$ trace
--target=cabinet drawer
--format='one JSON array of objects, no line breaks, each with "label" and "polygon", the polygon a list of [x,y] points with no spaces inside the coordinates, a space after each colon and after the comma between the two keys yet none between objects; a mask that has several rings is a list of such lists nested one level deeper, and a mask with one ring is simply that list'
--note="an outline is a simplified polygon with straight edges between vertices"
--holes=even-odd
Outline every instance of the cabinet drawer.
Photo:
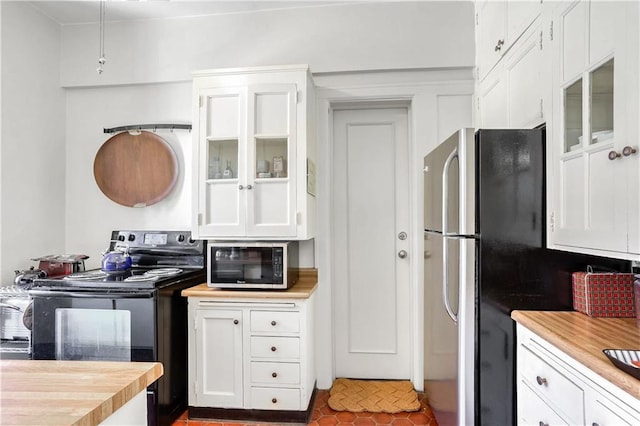
[{"label": "cabinet drawer", "polygon": [[530,389],[526,383],[521,383],[518,387],[518,424],[525,425],[569,425],[558,414],[537,395]]},{"label": "cabinet drawer", "polygon": [[251,348],[250,353],[252,358],[294,359],[298,359],[300,355],[300,339],[297,337],[283,337],[261,336],[251,336]]},{"label": "cabinet drawer", "polygon": [[294,385],[298,385],[300,382],[300,363],[294,363],[260,362],[251,362],[251,382],[254,384],[271,384]]},{"label": "cabinet drawer", "polygon": [[280,388],[256,387],[251,387],[251,408],[256,409],[281,410],[300,410],[300,389]]},{"label": "cabinet drawer", "polygon": [[522,353],[522,358],[521,362],[522,370],[521,379],[525,381],[529,386],[541,395],[551,404],[562,409],[567,416],[569,421],[574,422],[583,423],[583,404],[584,393],[582,389],[559,371],[554,368],[529,349],[525,347]]},{"label": "cabinet drawer", "polygon": [[296,333],[300,332],[300,327],[299,312],[266,311],[251,311],[251,332],[273,332]]}]

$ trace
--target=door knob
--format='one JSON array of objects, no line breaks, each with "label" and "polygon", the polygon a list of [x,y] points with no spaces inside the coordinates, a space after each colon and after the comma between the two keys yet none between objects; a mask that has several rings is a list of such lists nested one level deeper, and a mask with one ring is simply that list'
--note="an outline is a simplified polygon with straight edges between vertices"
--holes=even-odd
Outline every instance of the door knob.
[{"label": "door knob", "polygon": [[608,153],[608,159],[613,161],[614,160],[621,157],[621,154],[618,152],[614,150],[613,150]]},{"label": "door knob", "polygon": [[403,231],[398,234],[398,239],[402,240],[406,240],[407,238],[407,233]]},{"label": "door knob", "polygon": [[627,146],[626,145],[623,149],[622,154],[626,157],[636,153],[637,151],[635,147]]},{"label": "door knob", "polygon": [[398,257],[402,259],[406,258],[407,256],[407,252],[404,250],[400,250],[398,253]]}]

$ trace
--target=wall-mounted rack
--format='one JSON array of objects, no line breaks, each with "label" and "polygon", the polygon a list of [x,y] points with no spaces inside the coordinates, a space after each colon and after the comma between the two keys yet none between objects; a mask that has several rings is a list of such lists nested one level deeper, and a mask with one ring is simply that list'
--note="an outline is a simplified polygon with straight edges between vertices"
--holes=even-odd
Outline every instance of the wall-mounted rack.
[{"label": "wall-mounted rack", "polygon": [[151,130],[155,132],[158,129],[170,129],[171,131],[176,130],[186,130],[191,131],[193,125],[189,124],[143,124],[141,125],[132,125],[122,126],[111,128],[104,128],[104,133],[116,133],[122,131],[132,131]]}]

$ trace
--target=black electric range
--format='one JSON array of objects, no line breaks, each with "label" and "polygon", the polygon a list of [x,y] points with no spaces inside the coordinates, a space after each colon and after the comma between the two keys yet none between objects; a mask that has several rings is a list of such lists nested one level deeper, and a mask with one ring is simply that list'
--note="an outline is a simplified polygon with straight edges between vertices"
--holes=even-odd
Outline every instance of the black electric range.
[{"label": "black electric range", "polygon": [[113,251],[116,245],[127,244],[133,264],[132,268],[122,273],[106,273],[97,268],[61,277],[52,277],[35,280],[29,293],[33,301],[32,359],[162,362],[165,374],[147,390],[149,425],[169,425],[187,408],[187,300],[180,295],[182,290],[206,281],[205,268],[206,242],[192,239],[189,231],[112,231],[108,251]]}]

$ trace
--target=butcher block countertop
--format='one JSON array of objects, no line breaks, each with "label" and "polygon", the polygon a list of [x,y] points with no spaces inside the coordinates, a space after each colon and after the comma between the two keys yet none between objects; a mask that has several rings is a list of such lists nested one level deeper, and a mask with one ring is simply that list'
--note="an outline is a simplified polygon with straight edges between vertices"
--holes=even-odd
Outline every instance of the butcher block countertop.
[{"label": "butcher block countertop", "polygon": [[298,281],[290,288],[286,290],[244,290],[209,288],[206,282],[184,290],[180,293],[184,297],[206,297],[223,299],[228,298],[265,299],[308,299],[315,290],[317,286],[317,269],[300,269]]},{"label": "butcher block countertop", "polygon": [[162,363],[150,362],[51,361],[29,360],[0,360],[0,425],[65,425],[90,426],[97,425],[154,382],[163,375]]},{"label": "butcher block countertop", "polygon": [[513,311],[511,316],[517,322],[532,331],[599,375],[636,398],[640,400],[640,381],[614,366],[604,354],[602,349],[640,349],[640,327],[634,318],[594,318],[578,312],[522,311]]}]

